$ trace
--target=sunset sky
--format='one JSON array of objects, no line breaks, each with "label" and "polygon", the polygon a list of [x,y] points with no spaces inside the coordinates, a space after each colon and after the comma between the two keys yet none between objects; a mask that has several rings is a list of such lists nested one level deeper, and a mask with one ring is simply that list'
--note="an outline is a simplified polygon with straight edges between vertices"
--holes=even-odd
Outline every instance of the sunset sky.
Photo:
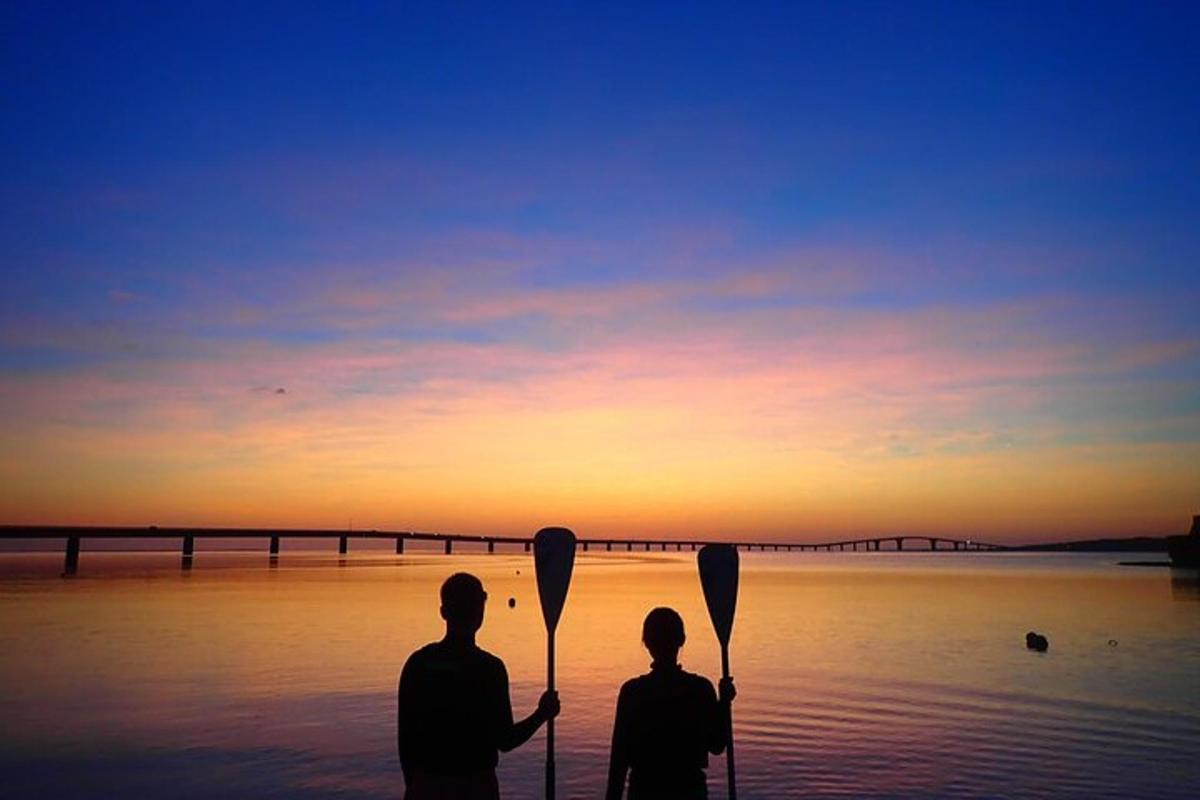
[{"label": "sunset sky", "polygon": [[938,533],[1010,541],[1185,532],[1200,502],[1200,5],[1185,3],[852,3],[751,9],[748,4],[572,8],[454,3],[174,5],[11,3],[0,14],[0,523],[344,526],[527,534],[546,524],[569,524],[582,535],[712,536],[805,541],[861,533]]}]

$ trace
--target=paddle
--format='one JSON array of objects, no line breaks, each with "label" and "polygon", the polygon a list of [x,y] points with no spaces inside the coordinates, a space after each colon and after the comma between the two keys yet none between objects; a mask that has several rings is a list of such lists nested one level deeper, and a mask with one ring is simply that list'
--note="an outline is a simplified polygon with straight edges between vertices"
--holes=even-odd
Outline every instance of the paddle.
[{"label": "paddle", "polygon": [[[565,601],[572,573],[576,547],[576,537],[569,529],[552,527],[540,530],[534,537],[534,558],[539,597],[547,630],[548,644],[547,690],[552,692],[555,687],[555,633]],[[545,781],[545,795],[548,800],[553,800],[555,792],[554,721],[547,720],[547,751]]]},{"label": "paddle", "polygon": [[[699,574],[708,611],[721,648],[722,670],[723,678],[730,678],[728,646],[734,620],[737,596],[739,559],[736,547],[731,545],[713,544],[702,547],[698,555]],[[728,796],[731,800],[736,800],[736,789],[732,718],[732,711],[730,707],[728,721],[727,756]]]}]

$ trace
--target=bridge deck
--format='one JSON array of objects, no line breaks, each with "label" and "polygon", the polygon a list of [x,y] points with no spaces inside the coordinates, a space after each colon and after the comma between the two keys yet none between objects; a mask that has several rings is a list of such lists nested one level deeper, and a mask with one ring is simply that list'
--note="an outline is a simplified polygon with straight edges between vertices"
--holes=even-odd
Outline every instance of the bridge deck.
[{"label": "bridge deck", "polygon": [[[403,531],[263,528],[231,528],[100,526],[0,526],[0,539],[66,539],[64,575],[74,574],[77,569],[82,539],[180,539],[182,543],[182,566],[189,569],[194,557],[194,543],[197,538],[252,538],[269,540],[269,552],[273,562],[278,556],[281,539],[338,539],[340,555],[348,554],[350,539],[380,539],[394,541],[397,554],[403,553],[405,541],[441,542],[445,553],[452,554],[454,542],[485,544],[489,552],[494,552],[496,544],[522,545],[527,553],[531,548],[533,537],[527,537]],[[707,544],[728,544],[747,551],[777,552],[808,551],[878,551],[885,550],[906,551],[904,542],[912,540],[926,542],[926,547],[907,549],[938,552],[991,551],[1010,549],[1003,546],[978,541],[919,535],[893,535],[887,536],[819,543],[803,542],[753,542],[739,541],[609,538],[578,538],[578,547],[586,552],[593,547],[611,551],[615,548],[669,551],[695,550]],[[884,542],[893,545],[884,549]]]}]

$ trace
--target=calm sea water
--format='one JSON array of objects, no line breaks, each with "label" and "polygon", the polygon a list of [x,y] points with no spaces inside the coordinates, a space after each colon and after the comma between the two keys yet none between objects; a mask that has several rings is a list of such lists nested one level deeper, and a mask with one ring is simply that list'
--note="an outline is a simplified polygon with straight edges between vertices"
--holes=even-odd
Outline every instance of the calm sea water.
[{"label": "calm sea water", "polygon": [[[743,554],[742,588],[732,647],[739,788],[743,798],[1105,798],[1190,798],[1200,796],[1200,588],[1195,573],[1117,566],[1114,556],[1039,554],[754,554]],[[180,573],[177,554],[84,553],[79,578],[60,580],[61,555],[0,554],[0,795],[4,798],[400,798],[403,785],[394,754],[395,682],[408,652],[441,634],[436,588],[451,571],[469,570],[482,577],[491,597],[480,644],[508,662],[516,713],[530,711],[545,680],[544,637],[530,558],[524,555],[353,555],[344,562],[317,554],[287,554],[274,569],[263,554],[200,553],[191,573]],[[691,554],[581,555],[559,633],[559,681],[564,710],[558,726],[559,797],[601,797],[617,687],[649,666],[638,640],[642,616],[654,605],[674,605],[689,625],[684,666],[716,678],[719,660]],[[501,760],[500,775],[507,798],[536,798],[542,789],[543,733]],[[1048,654],[1026,651],[1023,634],[1032,628],[1050,637]],[[712,759],[711,795],[724,797],[724,757]]]}]

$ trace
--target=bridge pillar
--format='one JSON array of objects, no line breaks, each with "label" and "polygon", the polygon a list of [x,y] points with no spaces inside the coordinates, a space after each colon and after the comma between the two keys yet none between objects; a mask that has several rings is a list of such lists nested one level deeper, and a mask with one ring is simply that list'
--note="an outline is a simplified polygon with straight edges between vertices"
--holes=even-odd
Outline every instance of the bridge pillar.
[{"label": "bridge pillar", "polygon": [[405,540],[402,536],[396,538],[395,545],[395,552],[398,556],[404,553],[405,545]]},{"label": "bridge pillar", "polygon": [[346,555],[348,552],[348,536],[344,535],[339,537],[339,545],[338,549],[339,555]]},{"label": "bridge pillar", "polygon": [[489,539],[487,543],[487,553],[495,553],[495,540]]},{"label": "bridge pillar", "polygon": [[662,542],[664,543],[661,543],[661,551],[665,552],[667,550],[667,546],[666,542]]},{"label": "bridge pillar", "polygon": [[611,552],[612,550],[612,543],[613,542],[610,541],[606,542],[606,552]]},{"label": "bridge pillar", "polygon": [[937,539],[931,537],[929,541],[931,551],[937,551]]},{"label": "bridge pillar", "polygon": [[192,567],[194,552],[194,537],[186,535],[183,539],[182,550],[181,569],[189,569]]},{"label": "bridge pillar", "polygon": [[651,548],[651,546],[650,542],[646,542],[645,545],[645,551],[649,552]]},{"label": "bridge pillar", "polygon": [[444,553],[448,555],[452,553],[453,540],[447,537],[444,541]]},{"label": "bridge pillar", "polygon": [[531,551],[531,542],[527,541],[525,542],[524,543],[524,552],[528,553],[529,552]]},{"label": "bridge pillar", "polygon": [[903,551],[903,541],[904,541],[903,537],[898,537],[895,539],[896,545],[896,551]]},{"label": "bridge pillar", "polygon": [[682,544],[680,543],[676,543],[676,550],[677,552],[682,550]]},{"label": "bridge pillar", "polygon": [[587,552],[589,548],[589,544],[587,541],[583,541],[582,544],[582,548],[584,552]]},{"label": "bridge pillar", "polygon": [[696,542],[691,542],[690,547],[691,551],[696,551]]},{"label": "bridge pillar", "polygon": [[633,543],[631,542],[627,542],[627,552],[631,552],[633,547]]},{"label": "bridge pillar", "polygon": [[64,569],[63,576],[74,576],[77,572],[80,549],[80,537],[76,536],[68,536],[66,543]]},{"label": "bridge pillar", "polygon": [[280,538],[277,536],[271,536],[269,546],[269,554],[274,561],[278,558],[280,550]]}]

